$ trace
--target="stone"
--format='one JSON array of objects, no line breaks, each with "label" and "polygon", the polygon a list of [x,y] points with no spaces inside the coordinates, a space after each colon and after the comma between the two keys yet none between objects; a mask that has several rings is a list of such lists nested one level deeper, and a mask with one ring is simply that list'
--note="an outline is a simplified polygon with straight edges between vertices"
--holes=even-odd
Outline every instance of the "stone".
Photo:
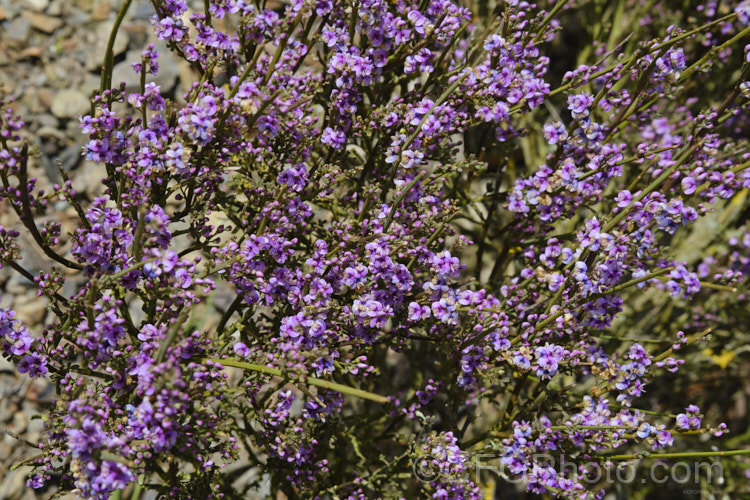
[{"label": "stone", "polygon": [[[43,107],[49,110],[54,100],[54,94],[52,90],[48,88],[39,88],[37,91],[37,98]],[[48,115],[42,115],[39,119],[47,120],[42,124],[46,125],[55,126],[59,125],[55,117]]]},{"label": "stone", "polygon": [[24,297],[19,297],[15,305],[15,309],[19,320],[28,325],[36,325],[41,323],[45,316],[46,312],[46,307],[49,300],[45,297],[37,297],[35,290],[29,290]]},{"label": "stone", "polygon": [[16,434],[21,435],[26,431],[27,427],[28,419],[23,411],[16,411],[13,415],[13,419],[11,425],[9,426]]},{"label": "stone", "polygon": [[101,75],[99,74],[88,73],[80,87],[80,90],[90,96],[94,90],[98,91],[101,81]]},{"label": "stone", "polygon": [[40,113],[44,111],[44,107],[41,103],[37,96],[36,90],[32,87],[25,90],[21,97],[21,102],[26,105],[30,112],[35,114]]},{"label": "stone", "polygon": [[31,30],[31,24],[30,20],[24,17],[19,17],[10,22],[5,32],[4,38],[10,42],[18,44],[24,44],[28,40]]},{"label": "stone", "polygon": [[[29,500],[34,497],[34,491],[27,487],[26,482],[27,477],[31,470],[30,466],[24,466],[15,470],[6,472],[3,479],[4,489],[3,493],[7,493],[8,496],[3,498],[18,498],[21,500]],[[22,454],[14,457],[13,462],[19,462],[28,457],[27,457]],[[31,491],[31,496],[27,496],[30,489]]]},{"label": "stone", "polygon": [[49,15],[58,17],[63,15],[63,0],[54,0],[47,9],[46,12]]},{"label": "stone", "polygon": [[[8,422],[12,421],[13,416],[13,412],[9,411],[8,404],[0,404],[0,423],[4,424]],[[0,442],[10,438],[10,436],[0,436]],[[15,368],[12,364],[9,368],[10,370],[14,370]]]},{"label": "stone", "polygon": [[[46,71],[33,71],[26,74],[26,77],[23,83],[28,88],[40,88],[46,86],[49,81],[49,78]],[[44,66],[47,67],[54,65],[48,64]]]},{"label": "stone", "polygon": [[80,41],[74,38],[72,39],[64,40],[60,40],[55,49],[59,53],[66,53],[70,54],[79,49]]},{"label": "stone", "polygon": [[144,23],[140,24],[128,24],[123,26],[123,30],[127,33],[130,39],[130,46],[140,50],[144,50],[148,44],[154,42],[154,37],[153,28],[148,23]]},{"label": "stone", "polygon": [[[113,48],[115,56],[122,54],[127,50],[129,43],[129,36],[126,30],[119,30],[117,34]],[[96,30],[97,36],[97,41],[102,42],[102,46],[106,48],[112,30],[114,26],[114,22],[103,22],[98,25]]]},{"label": "stone", "polygon": [[[36,120],[40,127],[51,127],[56,129],[59,128],[59,120],[55,117],[48,113],[44,113],[37,116]],[[38,97],[42,100],[42,91],[38,92]],[[48,104],[45,104],[48,108],[51,103],[51,99]],[[46,90],[45,88],[41,90]],[[45,103],[42,101],[43,105]]]},{"label": "stone", "polygon": [[60,162],[65,170],[69,171],[76,167],[83,159],[82,152],[83,142],[79,143],[73,144],[65,148],[55,160]]},{"label": "stone", "polygon": [[[114,25],[114,21],[107,21],[103,22],[99,22],[90,38],[91,42],[86,51],[86,68],[90,71],[95,71],[99,70],[104,59],[106,49],[112,29]],[[125,30],[119,30],[114,43],[113,50],[115,57],[125,52],[129,44],[130,38]]]},{"label": "stone", "polygon": [[33,58],[41,58],[43,53],[42,47],[27,47],[19,52],[17,56],[18,61],[19,60]]},{"label": "stone", "polygon": [[132,15],[132,19],[141,21],[148,20],[156,13],[153,6],[150,2],[141,2],[136,5]]},{"label": "stone", "polygon": [[43,139],[55,139],[61,141],[65,141],[67,138],[67,136],[55,126],[56,127],[48,126],[42,126],[36,131],[36,135]]},{"label": "stone", "polygon": [[[45,429],[45,421],[39,418],[29,418],[27,422],[27,427],[25,437],[32,442],[39,442]],[[39,406],[30,400],[22,402],[22,410],[26,415],[31,416],[41,413]],[[40,390],[46,392],[52,392],[54,395],[54,384],[48,382],[38,389],[35,388],[33,383],[27,392],[27,398],[29,394]],[[50,399],[45,394],[44,396],[49,400]]]},{"label": "stone", "polygon": [[[59,152],[58,139],[53,136],[47,135],[46,136],[41,134],[42,129],[40,128],[36,133],[41,142],[40,147],[40,158],[45,168],[50,170],[54,167],[50,158],[51,156],[55,156]],[[44,190],[47,192],[48,188],[45,184]],[[46,174],[44,177],[48,177]]]},{"label": "stone", "polygon": [[75,89],[63,89],[56,94],[51,106],[51,111],[53,115],[59,118],[75,118],[78,114],[85,115],[90,109],[90,101],[88,96]]},{"label": "stone", "polygon": [[[80,122],[76,118],[72,120],[67,120],[67,121],[62,128],[64,128],[67,135],[72,138],[78,138],[82,136],[80,129]],[[88,112],[85,114],[89,114]]]},{"label": "stone", "polygon": [[[49,269],[50,264],[50,260],[37,245],[30,232],[23,226],[19,226],[21,233],[19,241],[21,248],[20,254],[21,258],[20,265],[26,269],[33,275],[35,275],[44,270]],[[21,293],[17,290],[14,293],[14,305],[13,309],[34,315],[40,314],[35,310],[42,302],[36,303],[41,297],[37,298],[35,285],[23,277],[20,283],[24,286],[25,291]],[[39,172],[36,166],[34,166],[34,171]],[[33,170],[30,165],[29,171]]]},{"label": "stone", "polygon": [[111,4],[109,0],[102,0],[94,3],[92,9],[91,14],[91,18],[96,21],[103,21],[108,19],[111,11],[112,11]]},{"label": "stone", "polygon": [[5,21],[7,18],[8,20],[8,15],[7,11],[0,6],[0,21]]},{"label": "stone", "polygon": [[181,59],[177,61],[178,72],[180,84],[178,88],[178,95],[182,95],[188,91],[193,82],[197,80],[196,73],[192,66],[186,61]]},{"label": "stone", "polygon": [[[55,401],[55,386],[46,379],[35,379],[31,381],[26,392],[26,401],[22,402],[22,410],[31,415],[37,412],[33,411],[36,402],[42,402],[47,403]],[[42,430],[45,422],[40,419],[34,419],[29,422],[29,430],[36,429]],[[41,421],[41,425],[33,423]]]},{"label": "stone", "polygon": [[40,12],[44,11],[48,6],[50,2],[49,0],[25,0],[24,2],[28,8],[32,9],[33,11]]},{"label": "stone", "polygon": [[[172,90],[176,84],[179,73],[177,65],[171,54],[163,43],[159,42],[154,44],[161,57],[158,58],[159,70],[155,77],[148,75],[146,80],[161,86],[162,92],[168,92]],[[128,52],[124,61],[116,65],[113,70],[112,80],[113,86],[117,86],[121,82],[126,82],[126,91],[133,92],[137,92],[140,88],[140,75],[133,70],[132,63],[141,61],[141,50],[133,50]]]},{"label": "stone", "polygon": [[[90,17],[88,13],[68,8],[65,13],[65,25],[79,33],[84,33],[84,30],[90,29]],[[69,2],[69,0],[64,1]]]},{"label": "stone", "polygon": [[63,25],[63,20],[37,12],[26,11],[21,15],[30,21],[32,27],[38,30],[48,34],[52,33]]},{"label": "stone", "polygon": [[84,160],[80,167],[74,171],[70,173],[72,185],[74,190],[79,193],[87,193],[90,197],[99,196],[104,188],[102,180],[106,175],[106,171],[105,166],[88,160]]}]

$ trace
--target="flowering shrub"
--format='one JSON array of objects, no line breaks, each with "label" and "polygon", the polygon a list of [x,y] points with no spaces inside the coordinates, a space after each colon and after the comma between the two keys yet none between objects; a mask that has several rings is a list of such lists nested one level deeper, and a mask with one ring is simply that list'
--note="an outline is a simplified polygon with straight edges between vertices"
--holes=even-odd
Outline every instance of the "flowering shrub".
[{"label": "flowering shrub", "polygon": [[[111,81],[112,55],[104,58],[101,87],[81,124],[86,158],[100,164],[106,194],[89,202],[66,180],[45,194],[26,173],[31,152],[18,136],[24,124],[5,101],[0,136],[0,196],[49,260],[49,269],[35,276],[20,264],[19,230],[0,227],[3,265],[33,281],[54,316],[41,329],[26,325],[10,310],[0,310],[1,352],[23,373],[54,382],[58,400],[45,416],[46,432],[27,485],[36,489],[55,485],[87,498],[138,497],[144,489],[179,498],[241,497],[253,488],[297,497],[348,498],[410,497],[481,498],[487,490],[473,458],[493,453],[512,477],[523,477],[528,491],[570,498],[601,497],[605,487],[555,469],[537,455],[564,455],[577,463],[668,456],[672,446],[710,455],[684,435],[726,433],[720,418],[704,421],[701,409],[690,401],[666,408],[646,396],[654,381],[680,375],[693,344],[709,345],[709,332],[726,324],[718,312],[728,303],[744,308],[750,229],[737,221],[726,246],[686,252],[685,242],[714,211],[744,201],[750,184],[747,115],[750,4],[707,3],[683,26],[667,25],[679,12],[651,18],[638,1],[607,10],[560,1],[551,6],[511,1],[475,12],[451,1],[295,0],[277,10],[241,0],[211,0],[194,12],[181,0],[155,0],[154,33],[195,70],[196,80],[185,95],[170,100],[152,80],[161,56],[148,46],[133,69],[142,79],[136,94]],[[564,57],[560,39],[574,16],[598,16],[585,47]],[[75,233],[65,235],[51,208],[60,201],[73,205],[79,217]],[[68,280],[76,292],[62,294]]]}]

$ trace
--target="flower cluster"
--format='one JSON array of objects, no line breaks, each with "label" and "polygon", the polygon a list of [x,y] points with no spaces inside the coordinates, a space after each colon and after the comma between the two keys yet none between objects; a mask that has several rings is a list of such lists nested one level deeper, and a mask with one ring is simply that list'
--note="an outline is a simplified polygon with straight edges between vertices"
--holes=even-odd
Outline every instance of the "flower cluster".
[{"label": "flower cluster", "polygon": [[[0,227],[0,260],[6,272],[17,272],[51,302],[44,326],[31,325],[7,308],[0,310],[0,351],[22,373],[54,381],[58,399],[45,416],[45,437],[27,485],[36,489],[53,487],[97,500],[146,487],[170,498],[240,497],[261,484],[235,481],[249,469],[275,493],[297,497],[479,499],[489,494],[471,459],[491,453],[532,492],[568,498],[601,497],[591,484],[557,470],[539,455],[574,456],[583,475],[589,462],[684,446],[680,434],[722,434],[728,430],[704,405],[691,404],[674,419],[672,399],[645,396],[691,377],[685,368],[695,344],[711,343],[710,328],[730,329],[720,310],[746,302],[750,233],[741,223],[750,179],[747,108],[748,50],[738,55],[738,43],[748,32],[746,7],[716,19],[717,6],[699,10],[703,25],[675,26],[654,18],[632,19],[626,8],[606,12],[611,34],[576,54],[580,59],[561,69],[554,54],[567,19],[589,12],[587,6],[505,1],[480,23],[469,6],[448,0],[291,0],[277,8],[240,0],[209,0],[196,12],[183,0],[157,0],[150,24],[173,54],[158,54],[150,44],[133,67],[142,84],[133,93],[112,80],[112,58],[107,58],[91,114],[80,117],[84,158],[99,165],[105,193],[88,201],[65,181],[46,194],[28,174],[29,148],[20,141],[24,126],[5,99],[0,127],[0,200],[48,259],[48,267],[35,274],[23,267],[18,230]],[[183,57],[197,76],[175,100],[153,82],[160,57]],[[77,228],[67,235],[49,206],[69,203]]]}]

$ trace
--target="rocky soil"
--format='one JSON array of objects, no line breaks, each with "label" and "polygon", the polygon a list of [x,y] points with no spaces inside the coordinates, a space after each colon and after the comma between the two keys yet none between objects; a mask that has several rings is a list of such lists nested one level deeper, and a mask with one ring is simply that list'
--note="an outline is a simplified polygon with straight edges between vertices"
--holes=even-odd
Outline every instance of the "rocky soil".
[{"label": "rocky soil", "polygon": [[[15,97],[14,108],[27,124],[24,140],[37,147],[40,154],[29,163],[30,176],[37,177],[39,187],[46,190],[60,179],[58,163],[68,170],[75,189],[92,197],[101,192],[102,167],[81,157],[81,148],[86,138],[80,133],[78,116],[90,110],[89,97],[99,85],[101,63],[112,26],[123,0],[0,0],[0,95]],[[11,466],[36,455],[32,445],[42,439],[43,420],[34,417],[54,401],[54,388],[44,381],[34,381],[18,374],[10,364],[0,358],[0,499],[49,498],[55,491],[35,492],[25,484],[29,466],[11,470]],[[134,0],[116,40],[113,82],[125,81],[131,87],[137,86],[138,78],[129,64],[140,60],[140,53],[148,43],[156,42],[148,20],[154,10],[146,0]],[[15,308],[19,320],[30,326],[41,328],[47,316],[46,301],[37,297],[34,286],[19,275],[6,268],[0,271],[0,306]],[[165,48],[158,43],[160,70],[156,82],[167,92],[179,96],[192,77],[190,68],[171,59]],[[50,266],[30,240],[24,247],[23,266],[34,274]],[[64,223],[64,231],[74,231],[74,210],[64,204],[52,216]],[[0,203],[0,225],[21,230],[14,214]],[[74,291],[76,283],[70,280],[64,293]]]}]

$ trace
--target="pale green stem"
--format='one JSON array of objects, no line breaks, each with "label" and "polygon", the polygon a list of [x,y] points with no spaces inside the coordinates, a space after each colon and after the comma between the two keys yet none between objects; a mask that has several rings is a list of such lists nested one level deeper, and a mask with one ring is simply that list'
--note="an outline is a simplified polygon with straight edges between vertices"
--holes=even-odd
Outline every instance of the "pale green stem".
[{"label": "pale green stem", "polygon": [[[348,395],[381,403],[385,403],[390,402],[388,398],[377,394],[318,378],[312,377],[308,377],[304,380],[310,385],[336,391]],[[222,359],[214,358],[206,358],[205,361],[210,361],[225,366],[234,367],[266,374],[278,377],[286,378],[290,375],[280,369],[257,364],[244,362],[226,358]]]}]

